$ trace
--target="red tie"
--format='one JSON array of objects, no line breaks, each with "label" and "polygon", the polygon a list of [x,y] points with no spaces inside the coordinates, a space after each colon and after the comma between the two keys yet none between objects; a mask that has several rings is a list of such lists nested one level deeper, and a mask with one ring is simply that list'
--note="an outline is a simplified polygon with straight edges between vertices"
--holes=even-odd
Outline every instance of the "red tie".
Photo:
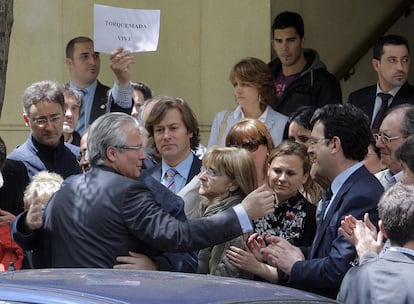
[{"label": "red tie", "polygon": [[384,93],[378,93],[378,96],[380,96],[382,103],[380,108],[376,116],[372,125],[372,130],[376,131],[377,133],[383,120],[386,115],[386,113],[388,109],[388,102],[391,97],[394,97],[390,94]]}]

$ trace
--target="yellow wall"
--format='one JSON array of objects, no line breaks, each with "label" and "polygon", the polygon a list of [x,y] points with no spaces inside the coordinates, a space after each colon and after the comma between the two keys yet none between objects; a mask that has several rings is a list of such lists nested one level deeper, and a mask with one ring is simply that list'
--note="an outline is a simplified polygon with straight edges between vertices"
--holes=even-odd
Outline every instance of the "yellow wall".
[{"label": "yellow wall", "polygon": [[[9,57],[5,100],[0,121],[0,133],[6,142],[9,150],[26,139],[28,134],[22,118],[21,94],[32,83],[40,80],[49,79],[66,82],[69,77],[63,60],[66,42],[75,36],[82,35],[93,37],[93,3],[129,8],[154,9],[161,9],[161,24],[158,52],[136,53],[136,63],[132,69],[133,80],[143,81],[149,84],[157,94],[164,94],[184,97],[198,116],[202,127],[202,142],[206,143],[209,133],[209,127],[216,111],[233,107],[232,88],[228,80],[228,75],[232,66],[243,57],[254,56],[268,61],[270,57],[269,47],[270,2],[266,0],[143,0],[103,0],[98,2],[85,0],[14,0],[14,20]],[[108,65],[108,55],[102,54],[101,72],[99,78],[104,83],[111,86],[114,79]]]},{"label": "yellow wall", "polygon": [[[202,143],[207,143],[212,119],[217,111],[235,107],[232,89],[227,77],[234,64],[244,57],[251,56],[260,58],[266,62],[270,60],[272,54],[270,45],[271,33],[270,27],[274,17],[283,10],[293,10],[302,14],[305,24],[306,47],[316,48],[331,73],[335,73],[346,60],[351,52],[375,32],[379,24],[388,18],[395,8],[410,0],[288,0],[103,0],[99,1],[83,0],[14,0],[14,22],[11,40],[5,99],[0,122],[0,134],[7,143],[9,150],[26,139],[28,132],[21,116],[21,95],[26,87],[39,80],[49,79],[67,82],[68,75],[64,62],[64,52],[67,41],[76,36],[83,35],[93,37],[93,3],[129,8],[161,9],[160,39],[157,52],[136,53],[136,64],[132,67],[133,80],[145,81],[156,93],[184,97],[198,116],[201,126]],[[367,54],[355,67],[356,73],[348,82],[341,82],[345,101],[350,91],[375,83],[376,77],[370,64],[370,49]],[[403,17],[388,31],[404,35],[412,41],[410,31],[414,24],[413,13],[407,17]],[[111,86],[114,79],[108,65],[108,55],[103,54],[99,79],[104,83]],[[413,72],[409,79],[413,82]]]}]

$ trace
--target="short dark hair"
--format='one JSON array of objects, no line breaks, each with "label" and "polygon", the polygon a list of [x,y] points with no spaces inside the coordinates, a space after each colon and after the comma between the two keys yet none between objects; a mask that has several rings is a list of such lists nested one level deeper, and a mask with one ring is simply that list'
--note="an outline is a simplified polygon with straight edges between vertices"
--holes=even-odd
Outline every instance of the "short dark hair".
[{"label": "short dark hair", "polygon": [[341,141],[341,145],[345,158],[353,160],[361,161],[367,156],[371,135],[370,124],[367,115],[360,109],[350,104],[328,104],[316,110],[311,120],[312,127],[318,121],[324,125],[324,137],[327,139],[331,139],[336,135]]},{"label": "short dark hair", "polygon": [[200,141],[199,128],[199,124],[197,119],[194,113],[188,104],[184,99],[177,97],[161,96],[163,97],[157,97],[159,100],[154,106],[151,111],[148,118],[145,122],[145,127],[152,138],[154,135],[154,126],[160,122],[165,116],[169,110],[174,109],[178,109],[181,114],[182,120],[188,132],[192,132],[194,134],[190,140],[190,147],[194,152],[197,148]]},{"label": "short dark hair", "polygon": [[383,224],[383,227],[390,241],[392,246],[399,246],[401,247],[408,242],[414,240],[414,206],[413,202],[414,198],[414,185],[409,185],[398,183],[387,190],[383,195],[378,205],[378,212]]},{"label": "short dark hair", "polygon": [[143,94],[144,100],[145,101],[153,97],[151,88],[149,86],[142,82],[131,82],[131,87],[132,85],[133,90],[139,91]]},{"label": "short dark hair", "polygon": [[302,18],[300,14],[296,13],[297,12],[284,11],[276,16],[273,23],[272,28],[272,35],[274,35],[274,31],[277,29],[285,29],[291,27],[295,28],[296,31],[298,35],[302,38],[304,37],[304,23]]},{"label": "short dark hair", "polygon": [[408,41],[405,37],[398,35],[391,34],[389,35],[385,35],[380,37],[375,43],[373,47],[373,58],[379,60],[380,60],[382,55],[384,52],[384,46],[389,45],[394,45],[398,46],[399,45],[405,45],[409,54],[409,45]]},{"label": "short dark hair", "polygon": [[74,49],[76,43],[82,43],[89,42],[93,43],[93,40],[87,37],[83,36],[79,36],[72,39],[67,43],[66,48],[66,58],[68,58],[73,59]]}]

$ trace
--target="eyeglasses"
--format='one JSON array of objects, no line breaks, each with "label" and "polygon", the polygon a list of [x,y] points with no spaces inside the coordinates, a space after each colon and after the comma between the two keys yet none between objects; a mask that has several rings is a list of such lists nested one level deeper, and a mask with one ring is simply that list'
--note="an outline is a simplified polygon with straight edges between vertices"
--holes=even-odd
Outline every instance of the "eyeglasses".
[{"label": "eyeglasses", "polygon": [[139,150],[143,149],[143,145],[141,144],[142,145],[130,146],[116,146],[117,149],[135,150]]},{"label": "eyeglasses", "polygon": [[200,174],[208,173],[207,174],[207,176],[210,178],[218,176],[221,176],[221,174],[218,174],[214,169],[205,167],[203,165],[200,170]]},{"label": "eyeglasses", "polygon": [[390,137],[386,135],[379,133],[375,133],[377,134],[373,134],[376,141],[381,140],[382,143],[385,144],[389,144],[393,141],[397,139],[404,137],[402,136],[398,136]]},{"label": "eyeglasses", "polygon": [[60,122],[62,118],[62,115],[58,114],[50,117],[45,117],[29,118],[32,122],[34,122],[37,126],[42,127],[49,123],[51,124],[55,124]]},{"label": "eyeglasses", "polygon": [[249,152],[253,152],[257,151],[260,145],[263,145],[267,143],[267,142],[266,138],[263,138],[259,140],[250,140],[244,143],[239,144],[235,144],[231,145],[231,147],[242,148],[248,150]]},{"label": "eyeglasses", "polygon": [[314,146],[321,141],[328,142],[326,141],[330,141],[330,139],[322,138],[310,138],[309,141],[309,145],[313,147]]}]

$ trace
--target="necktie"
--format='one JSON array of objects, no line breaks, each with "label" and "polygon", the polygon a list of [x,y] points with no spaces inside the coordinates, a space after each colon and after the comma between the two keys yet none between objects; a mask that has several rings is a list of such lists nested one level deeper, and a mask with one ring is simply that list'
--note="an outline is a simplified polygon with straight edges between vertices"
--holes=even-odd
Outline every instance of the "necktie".
[{"label": "necktie", "polygon": [[325,196],[322,203],[321,214],[321,218],[320,216],[321,221],[322,223],[325,217],[325,213],[328,206],[331,200],[333,194],[331,188],[329,187],[326,192]]},{"label": "necktie", "polygon": [[77,129],[78,130],[82,132],[87,126],[85,114],[84,107],[84,95],[85,97],[88,93],[87,89],[78,89],[78,90],[82,95],[82,104],[80,110]]},{"label": "necktie", "polygon": [[174,178],[177,173],[178,173],[176,169],[174,168],[169,168],[166,172],[165,174],[164,185],[170,190],[174,192],[175,192],[175,178]]},{"label": "necktie", "polygon": [[372,130],[378,131],[381,124],[385,116],[388,109],[388,103],[389,99],[393,96],[390,94],[382,93],[378,93],[378,96],[380,96],[382,103],[380,108],[376,116],[372,125]]}]

